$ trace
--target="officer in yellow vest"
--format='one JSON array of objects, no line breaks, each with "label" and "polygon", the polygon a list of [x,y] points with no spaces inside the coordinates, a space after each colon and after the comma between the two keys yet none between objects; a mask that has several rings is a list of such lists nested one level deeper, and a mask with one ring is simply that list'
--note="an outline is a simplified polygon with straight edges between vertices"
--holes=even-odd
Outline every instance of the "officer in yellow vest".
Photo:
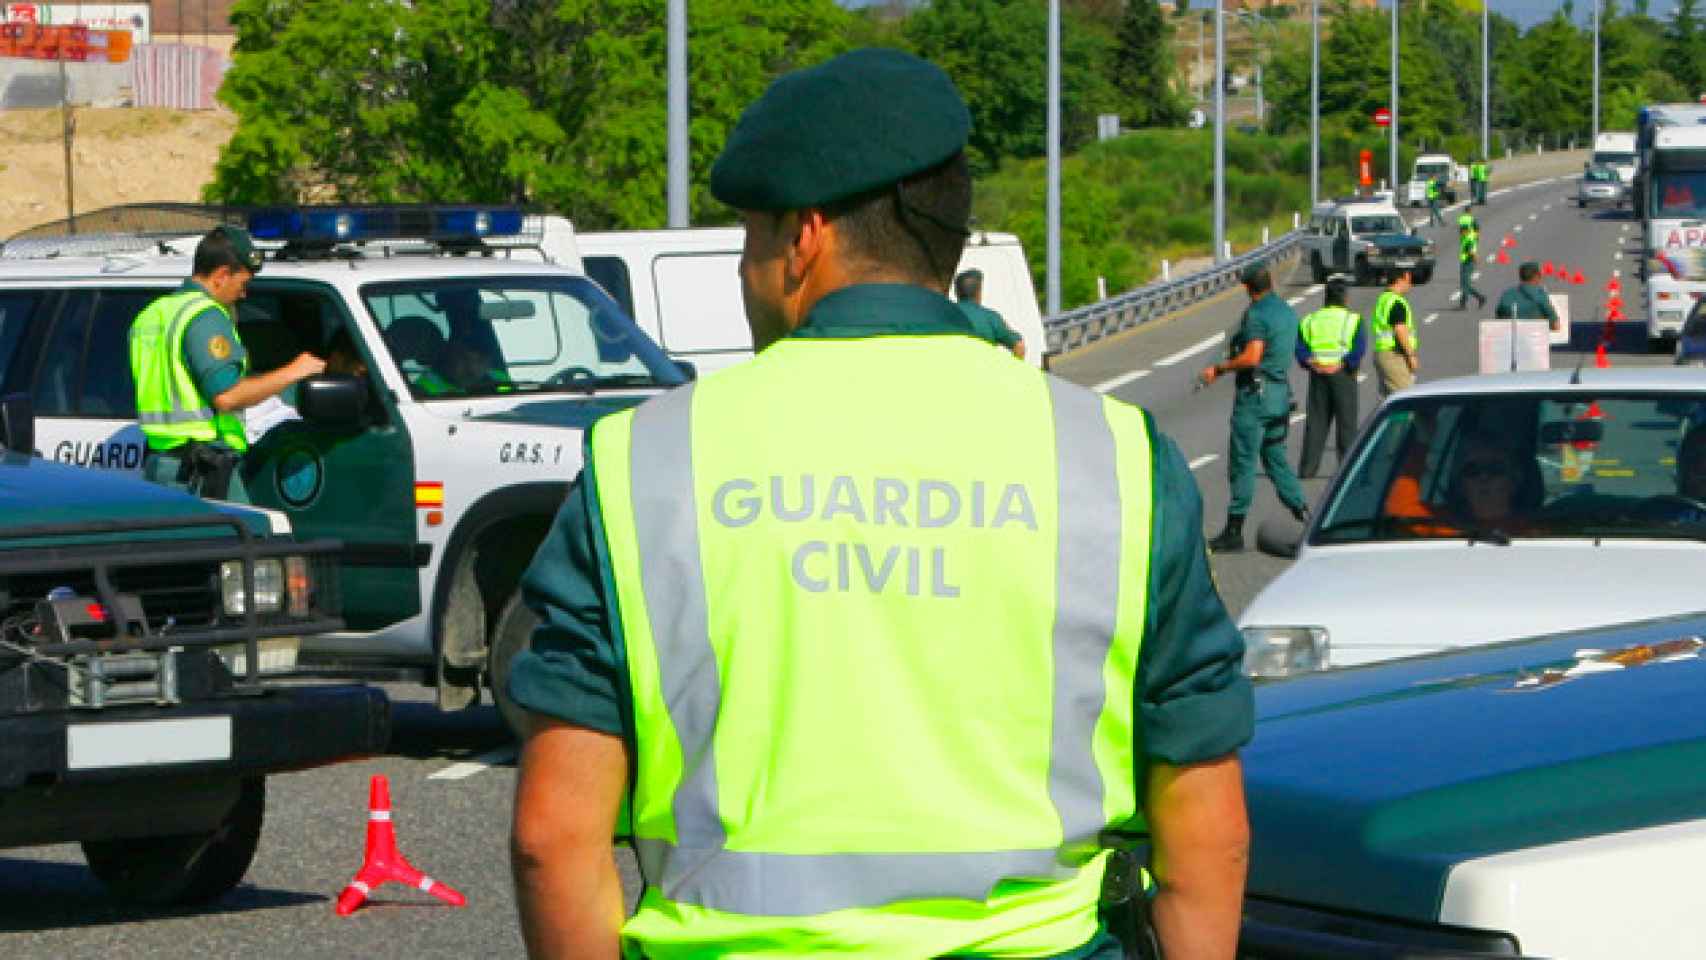
[{"label": "officer in yellow vest", "polygon": [[1472,202],[1476,205],[1485,205],[1487,201],[1488,165],[1484,158],[1474,161],[1470,168],[1470,177],[1472,192]]},{"label": "officer in yellow vest", "polygon": [[1467,213],[1459,217],[1460,244],[1459,255],[1460,272],[1459,311],[1467,310],[1470,298],[1475,297],[1479,307],[1484,307],[1487,299],[1473,284],[1478,248],[1478,231],[1476,223]]},{"label": "officer in yellow vest", "polygon": [[[524,579],[523,597],[543,621],[511,669],[510,694],[532,713],[517,783],[511,852],[524,938],[533,956],[693,958],[735,955],[1122,957],[1097,908],[1110,855],[1097,841],[1110,827],[1142,825],[1154,843],[1152,929],[1172,954],[1231,957],[1237,938],[1247,836],[1237,749],[1251,733],[1249,685],[1240,677],[1241,643],[1212,586],[1200,530],[1200,502],[1184,460],[1143,411],[1015,363],[976,338],[947,293],[971,211],[967,107],[942,71],[898,50],[860,50],[779,78],[743,115],[711,172],[712,194],[743,213],[746,240],[740,270],[756,358],[599,421],[589,434],[586,463]],[[625,799],[646,890],[628,920],[609,842]]]},{"label": "officer in yellow vest", "polygon": [[1413,284],[1412,271],[1405,269],[1398,272],[1377,299],[1371,320],[1371,332],[1374,345],[1379,394],[1383,397],[1412,385],[1419,367],[1418,340],[1414,315],[1406,296]]},{"label": "officer in yellow vest", "polygon": [[1436,226],[1441,225],[1443,221],[1440,215],[1439,203],[1441,188],[1440,178],[1436,177],[1426,180],[1426,197],[1430,218],[1430,226]]},{"label": "officer in yellow vest", "polygon": [[1326,443],[1329,426],[1335,426],[1339,464],[1345,463],[1354,439],[1358,420],[1357,369],[1366,347],[1360,315],[1346,309],[1347,287],[1343,278],[1332,278],[1325,287],[1325,305],[1301,319],[1295,358],[1310,374],[1306,405],[1306,423],[1298,471],[1299,478],[1316,477]]},{"label": "officer in yellow vest", "polygon": [[212,498],[248,499],[237,465],[248,445],[240,412],[325,369],[325,360],[306,351],[281,368],[250,376],[246,352],[237,334],[233,313],[253,276],[261,270],[262,258],[245,230],[220,225],[199,241],[192,261],[192,276],[177,291],[151,302],[133,321],[129,336],[129,358],[136,389],[138,420],[148,443],[142,467],[144,478]]}]

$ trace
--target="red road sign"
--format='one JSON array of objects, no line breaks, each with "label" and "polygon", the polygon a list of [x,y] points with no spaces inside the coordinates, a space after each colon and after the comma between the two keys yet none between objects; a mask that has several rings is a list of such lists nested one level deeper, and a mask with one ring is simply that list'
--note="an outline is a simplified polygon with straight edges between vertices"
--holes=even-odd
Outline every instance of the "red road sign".
[{"label": "red road sign", "polygon": [[1392,117],[1389,109],[1384,107],[1376,109],[1372,116],[1373,122],[1380,127],[1386,127],[1390,126]]}]

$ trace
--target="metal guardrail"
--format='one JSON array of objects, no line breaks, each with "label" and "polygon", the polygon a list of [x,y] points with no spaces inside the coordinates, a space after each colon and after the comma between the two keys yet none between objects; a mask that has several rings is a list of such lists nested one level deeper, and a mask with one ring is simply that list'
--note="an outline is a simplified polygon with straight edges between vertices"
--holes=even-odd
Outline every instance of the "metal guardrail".
[{"label": "metal guardrail", "polygon": [[1305,231],[1299,228],[1223,263],[1184,277],[1153,283],[1101,301],[1045,318],[1044,325],[1050,353],[1070,351],[1184,308],[1237,285],[1241,271],[1251,263],[1262,260],[1271,261],[1290,254],[1299,247]]}]

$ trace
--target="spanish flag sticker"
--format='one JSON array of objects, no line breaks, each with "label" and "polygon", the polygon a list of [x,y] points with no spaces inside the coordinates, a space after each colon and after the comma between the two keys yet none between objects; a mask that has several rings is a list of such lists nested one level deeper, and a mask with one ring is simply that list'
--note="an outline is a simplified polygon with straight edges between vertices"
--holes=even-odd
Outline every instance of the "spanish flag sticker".
[{"label": "spanish flag sticker", "polygon": [[416,481],[415,486],[415,501],[417,508],[432,509],[441,508],[444,504],[444,498],[443,481]]}]

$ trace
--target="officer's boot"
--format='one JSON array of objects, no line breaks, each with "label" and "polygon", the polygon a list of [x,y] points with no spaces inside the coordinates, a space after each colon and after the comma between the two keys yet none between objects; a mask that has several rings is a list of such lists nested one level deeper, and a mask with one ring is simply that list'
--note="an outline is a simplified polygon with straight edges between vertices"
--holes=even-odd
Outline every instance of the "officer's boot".
[{"label": "officer's boot", "polygon": [[1238,515],[1232,515],[1228,514],[1225,527],[1221,533],[1208,542],[1208,546],[1211,551],[1218,553],[1226,553],[1241,552],[1245,550],[1245,541],[1243,531],[1244,516]]},{"label": "officer's boot", "polygon": [[1307,526],[1309,522],[1311,514],[1307,504],[1300,504],[1295,506],[1289,506],[1287,508],[1293,517],[1301,524]]}]

